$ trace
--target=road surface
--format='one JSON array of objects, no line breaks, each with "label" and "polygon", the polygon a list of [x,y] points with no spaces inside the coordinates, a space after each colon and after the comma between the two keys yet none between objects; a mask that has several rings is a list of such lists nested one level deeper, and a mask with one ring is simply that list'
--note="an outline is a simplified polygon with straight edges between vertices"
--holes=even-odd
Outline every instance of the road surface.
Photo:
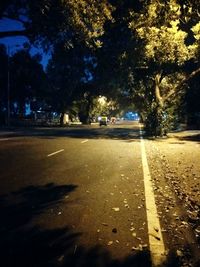
[{"label": "road surface", "polygon": [[188,223],[186,213],[172,186],[167,182],[161,163],[162,163],[154,141],[143,138],[138,122],[99,127],[98,125],[61,128],[46,128],[20,129],[1,133],[0,140],[0,210],[1,214],[0,229],[1,236],[0,240],[1,266],[42,267],[60,266],[79,267],[91,267],[168,266],[198,266],[199,246],[192,224]]}]

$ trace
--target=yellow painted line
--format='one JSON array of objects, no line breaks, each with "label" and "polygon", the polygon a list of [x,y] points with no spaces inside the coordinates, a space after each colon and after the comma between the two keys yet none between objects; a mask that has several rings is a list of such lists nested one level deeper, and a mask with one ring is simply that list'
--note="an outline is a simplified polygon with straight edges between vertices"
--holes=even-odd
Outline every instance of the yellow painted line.
[{"label": "yellow painted line", "polygon": [[64,149],[60,149],[62,150],[59,150],[50,154],[47,155],[47,157],[50,157],[54,155],[64,151]]},{"label": "yellow painted line", "polygon": [[150,172],[148,165],[148,163],[145,148],[145,143],[142,134],[141,127],[140,129],[140,133],[142,160],[143,169],[144,181],[145,196],[146,206],[147,220],[148,228],[148,232],[150,251],[153,266],[159,266],[163,264],[166,259],[166,253],[163,239],[158,215],[157,210],[153,188]]},{"label": "yellow painted line", "polygon": [[90,140],[87,139],[83,141],[81,141],[82,144],[88,142]]}]

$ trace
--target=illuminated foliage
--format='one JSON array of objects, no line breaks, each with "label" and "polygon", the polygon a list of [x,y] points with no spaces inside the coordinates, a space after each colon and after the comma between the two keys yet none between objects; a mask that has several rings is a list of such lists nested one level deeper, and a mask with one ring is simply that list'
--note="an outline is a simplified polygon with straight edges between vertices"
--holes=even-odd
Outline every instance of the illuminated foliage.
[{"label": "illuminated foliage", "polygon": [[[162,135],[166,133],[169,127],[168,122],[171,120],[172,114],[178,107],[181,95],[183,94],[184,83],[200,72],[200,68],[198,68],[199,47],[199,13],[195,10],[196,6],[193,1],[185,1],[185,4],[175,0],[163,1],[158,1],[152,0],[144,6],[144,8],[138,12],[130,11],[130,16],[129,27],[137,38],[141,40],[144,53],[143,64],[147,68],[146,75],[154,81],[151,90],[148,91],[152,96],[150,104],[147,110],[147,118],[146,123],[148,127],[146,128],[149,133],[153,135]],[[188,64],[191,70],[187,69]]]},{"label": "illuminated foliage", "polygon": [[195,58],[198,49],[199,33],[200,22],[196,23],[191,29],[193,31],[195,40],[191,45],[186,45],[186,40],[188,36],[188,32],[181,30],[181,6],[174,0],[170,0],[167,4],[162,1],[153,1],[146,7],[147,13],[136,14],[132,11],[130,14],[133,20],[129,23],[129,27],[137,33],[138,37],[145,41],[145,55],[148,60],[152,60],[158,64],[169,63],[175,63],[181,65],[185,63],[185,61]]}]

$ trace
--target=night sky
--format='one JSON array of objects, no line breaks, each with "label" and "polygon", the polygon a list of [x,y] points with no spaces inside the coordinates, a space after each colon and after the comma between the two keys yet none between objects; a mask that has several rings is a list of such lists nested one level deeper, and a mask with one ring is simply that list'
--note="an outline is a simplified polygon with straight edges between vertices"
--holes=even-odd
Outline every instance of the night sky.
[{"label": "night sky", "polygon": [[[0,44],[3,44],[9,47],[10,55],[23,48],[23,44],[27,42],[29,42],[28,38],[22,36],[18,36],[16,37],[12,37],[0,38]],[[0,30],[1,32],[9,30],[18,30],[23,29],[22,24],[17,21],[8,19],[2,19],[4,20],[0,20]],[[48,62],[48,60],[50,57],[50,55],[43,52],[41,48],[40,49],[33,46],[32,46],[30,51],[31,55],[33,55],[37,53],[39,53],[42,55],[42,59],[41,63],[43,66],[45,68]]]}]

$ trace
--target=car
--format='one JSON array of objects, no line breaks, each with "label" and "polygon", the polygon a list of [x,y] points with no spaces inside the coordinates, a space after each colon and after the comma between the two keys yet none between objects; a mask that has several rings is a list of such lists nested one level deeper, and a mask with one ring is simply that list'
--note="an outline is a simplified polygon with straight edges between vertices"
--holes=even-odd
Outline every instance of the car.
[{"label": "car", "polygon": [[99,121],[99,125],[102,126],[103,125],[107,126],[107,124],[108,120],[106,116],[102,116]]}]

